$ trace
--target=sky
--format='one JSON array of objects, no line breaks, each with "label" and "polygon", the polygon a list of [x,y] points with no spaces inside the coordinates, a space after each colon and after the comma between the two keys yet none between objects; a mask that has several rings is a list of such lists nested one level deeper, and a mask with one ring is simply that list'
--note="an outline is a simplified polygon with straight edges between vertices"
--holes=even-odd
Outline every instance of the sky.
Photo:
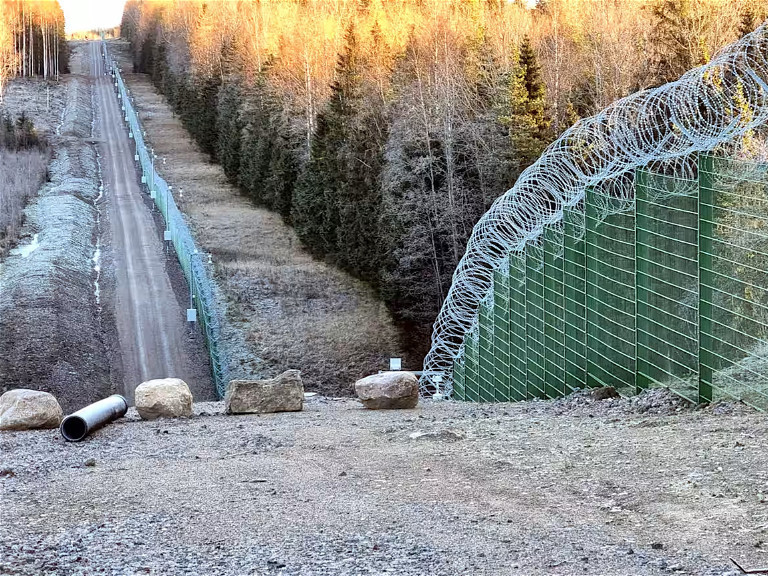
[{"label": "sky", "polygon": [[66,33],[100,28],[109,28],[120,24],[125,0],[59,0],[65,16]]}]

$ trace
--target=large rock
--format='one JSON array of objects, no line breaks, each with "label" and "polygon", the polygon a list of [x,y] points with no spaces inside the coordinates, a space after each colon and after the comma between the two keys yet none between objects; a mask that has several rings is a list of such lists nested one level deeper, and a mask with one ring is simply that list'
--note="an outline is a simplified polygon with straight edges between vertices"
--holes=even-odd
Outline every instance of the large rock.
[{"label": "large rock", "polygon": [[408,409],[416,407],[419,397],[418,381],[413,373],[400,371],[392,371],[369,376],[355,382],[355,390],[361,402],[369,409]]},{"label": "large rock", "polygon": [[193,397],[188,386],[183,380],[176,378],[167,378],[147,381],[139,385],[135,391],[135,406],[142,419],[153,420],[162,417],[171,418],[192,416],[192,409]]},{"label": "large rock", "polygon": [[268,413],[294,411],[299,411],[303,410],[304,390],[299,370],[288,370],[273,379],[249,381],[245,380],[235,380],[230,382],[225,398],[225,406],[226,412],[232,414],[255,413]]},{"label": "large rock", "polygon": [[59,426],[63,415],[62,409],[54,396],[45,392],[26,389],[13,389],[0,396],[0,430],[20,430],[50,428],[55,428]]}]

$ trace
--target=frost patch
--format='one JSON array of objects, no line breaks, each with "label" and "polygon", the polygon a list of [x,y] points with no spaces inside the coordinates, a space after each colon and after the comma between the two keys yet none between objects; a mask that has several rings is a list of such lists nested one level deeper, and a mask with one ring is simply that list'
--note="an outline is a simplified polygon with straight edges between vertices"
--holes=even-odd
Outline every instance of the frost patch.
[{"label": "frost patch", "polygon": [[25,245],[20,246],[10,251],[10,255],[18,255],[22,258],[26,258],[39,247],[39,234],[34,234],[31,242]]}]

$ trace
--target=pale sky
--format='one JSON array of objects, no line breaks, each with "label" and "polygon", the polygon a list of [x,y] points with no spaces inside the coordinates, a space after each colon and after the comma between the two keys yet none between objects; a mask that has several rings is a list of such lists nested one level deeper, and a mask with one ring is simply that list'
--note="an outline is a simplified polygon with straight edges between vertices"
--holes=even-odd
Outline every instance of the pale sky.
[{"label": "pale sky", "polygon": [[109,28],[120,24],[125,0],[59,0],[65,16],[66,33],[100,28]]}]

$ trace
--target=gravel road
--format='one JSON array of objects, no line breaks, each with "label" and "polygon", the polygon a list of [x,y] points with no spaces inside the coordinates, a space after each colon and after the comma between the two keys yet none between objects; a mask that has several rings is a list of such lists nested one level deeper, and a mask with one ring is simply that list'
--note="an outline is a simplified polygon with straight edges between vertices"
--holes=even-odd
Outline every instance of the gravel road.
[{"label": "gravel road", "polygon": [[664,391],[655,390],[633,399],[596,401],[583,394],[560,401],[489,405],[426,402],[414,411],[368,412],[351,399],[310,398],[301,413],[233,417],[221,415],[221,403],[196,404],[196,415],[190,420],[140,422],[133,413],[80,444],[65,444],[54,430],[0,434],[0,575],[138,574],[177,575],[519,575],[570,574],[633,575],[689,574],[715,576],[737,573],[729,556],[752,568],[768,564],[768,466],[763,443],[768,427],[765,416],[728,404],[695,410]]},{"label": "gravel road", "polygon": [[99,112],[96,125],[100,141],[99,147],[107,207],[109,245],[114,267],[114,313],[119,345],[115,360],[121,364],[124,395],[132,402],[135,386],[144,381],[155,378],[177,377],[186,380],[196,397],[212,399],[214,394],[207,353],[195,326],[186,323],[186,294],[175,293],[169,268],[177,267],[173,250],[166,254],[161,231],[151,213],[151,206],[140,188],[134,158],[135,147],[124,126],[120,105],[115,95],[110,76],[105,74],[105,66],[100,53],[100,42],[92,42],[88,45],[91,73],[95,80],[95,100]]}]

